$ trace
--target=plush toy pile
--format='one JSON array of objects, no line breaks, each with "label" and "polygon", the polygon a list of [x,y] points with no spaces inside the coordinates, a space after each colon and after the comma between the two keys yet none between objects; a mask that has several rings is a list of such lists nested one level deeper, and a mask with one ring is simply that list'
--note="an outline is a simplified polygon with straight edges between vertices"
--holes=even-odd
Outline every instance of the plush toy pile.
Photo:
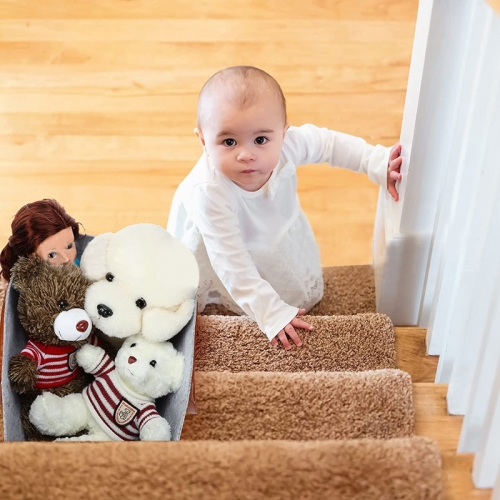
[{"label": "plush toy pile", "polygon": [[[52,284],[43,283],[36,289],[16,285],[19,292],[19,316],[26,331],[32,333],[22,320],[35,314],[31,304],[37,303],[43,311],[49,307],[43,303],[48,294],[53,293],[52,302],[61,310],[83,305],[87,315],[88,331],[82,332],[82,337],[57,341],[73,346],[70,364],[86,382],[70,390],[31,391],[30,401],[24,405],[23,429],[26,439],[40,439],[45,436],[67,437],[82,440],[158,440],[179,439],[189,397],[194,345],[195,299],[199,276],[195,258],[184,245],[159,226],[148,224],[138,224],[114,233],[99,235],[90,242],[82,255],[81,270],[75,266],[48,266],[38,259],[35,264],[44,269]],[[118,352],[114,361],[103,349],[83,337],[90,333],[90,320],[95,325],[98,336],[114,345]],[[80,292],[72,291],[77,285],[70,279],[62,283],[60,276],[79,276]],[[21,394],[20,385],[14,369],[10,378],[12,389]],[[12,358],[11,366],[20,356],[24,364],[31,361],[24,352]],[[57,338],[52,324],[56,321],[51,310],[51,336]],[[22,277],[13,271],[13,284]],[[33,431],[33,423],[38,433],[27,433],[28,424]],[[83,320],[78,320],[75,328],[83,328]],[[89,386],[89,374],[94,375],[95,379]],[[32,377],[39,372],[31,366]],[[24,317],[20,306],[26,304]],[[86,345],[75,351],[82,343]]]}]

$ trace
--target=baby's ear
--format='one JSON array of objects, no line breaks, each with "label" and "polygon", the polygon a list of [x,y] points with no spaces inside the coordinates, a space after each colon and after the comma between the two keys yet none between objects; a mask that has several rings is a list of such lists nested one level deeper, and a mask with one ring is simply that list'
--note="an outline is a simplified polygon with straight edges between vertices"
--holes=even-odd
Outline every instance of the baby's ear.
[{"label": "baby's ear", "polygon": [[25,292],[30,288],[34,278],[35,278],[41,274],[47,265],[43,260],[43,259],[36,255],[33,255],[29,257],[19,257],[18,259],[11,269],[11,279],[12,285],[18,292]]},{"label": "baby's ear", "polygon": [[108,247],[114,233],[109,232],[101,234],[96,237],[89,242],[83,253],[80,266],[85,277],[93,282],[104,278],[107,272],[106,264]]},{"label": "baby's ear", "polygon": [[205,147],[205,141],[201,130],[197,127],[194,130],[195,135],[197,136],[201,143],[202,147]]}]

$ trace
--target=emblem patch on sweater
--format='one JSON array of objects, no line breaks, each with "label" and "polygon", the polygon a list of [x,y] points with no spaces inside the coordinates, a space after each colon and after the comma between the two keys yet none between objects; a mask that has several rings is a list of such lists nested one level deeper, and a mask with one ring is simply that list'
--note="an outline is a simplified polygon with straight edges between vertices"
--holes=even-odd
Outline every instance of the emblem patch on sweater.
[{"label": "emblem patch on sweater", "polygon": [[68,367],[71,372],[72,372],[77,368],[76,353],[77,352],[75,349],[75,351],[68,355]]},{"label": "emblem patch on sweater", "polygon": [[135,407],[125,399],[122,399],[116,409],[114,417],[116,424],[122,426],[126,426],[134,419],[138,412],[138,409]]}]

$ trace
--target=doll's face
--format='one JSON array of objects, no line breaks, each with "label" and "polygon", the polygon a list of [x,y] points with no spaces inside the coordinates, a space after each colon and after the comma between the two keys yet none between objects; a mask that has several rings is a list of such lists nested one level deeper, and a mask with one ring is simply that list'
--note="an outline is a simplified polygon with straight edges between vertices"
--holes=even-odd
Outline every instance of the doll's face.
[{"label": "doll's face", "polygon": [[35,253],[40,257],[51,265],[71,264],[75,261],[77,253],[72,228],[69,227],[49,237],[42,242],[38,247]]}]

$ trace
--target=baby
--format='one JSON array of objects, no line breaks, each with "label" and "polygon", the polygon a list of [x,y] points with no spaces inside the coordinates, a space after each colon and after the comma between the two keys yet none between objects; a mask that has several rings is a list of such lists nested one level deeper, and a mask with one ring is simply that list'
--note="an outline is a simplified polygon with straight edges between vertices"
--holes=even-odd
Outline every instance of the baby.
[{"label": "baby", "polygon": [[397,202],[396,180],[401,179],[401,144],[396,144],[392,149],[368,145],[363,139],[308,124],[296,128],[287,123],[285,98],[279,85],[273,77],[258,68],[241,66],[224,69],[211,77],[204,85],[199,96],[196,134],[204,150],[202,157],[176,190],[166,228],[194,253],[200,267],[200,284],[198,292],[199,313],[210,303],[217,303],[238,314],[245,314],[254,319],[273,345],[281,344],[286,349],[291,348],[290,339],[297,347],[303,344],[294,328],[313,330],[312,326],[298,318],[322,299],[324,288],[319,250],[312,229],[298,201],[296,169],[298,165],[324,163],[366,173],[370,179],[385,187]]}]

